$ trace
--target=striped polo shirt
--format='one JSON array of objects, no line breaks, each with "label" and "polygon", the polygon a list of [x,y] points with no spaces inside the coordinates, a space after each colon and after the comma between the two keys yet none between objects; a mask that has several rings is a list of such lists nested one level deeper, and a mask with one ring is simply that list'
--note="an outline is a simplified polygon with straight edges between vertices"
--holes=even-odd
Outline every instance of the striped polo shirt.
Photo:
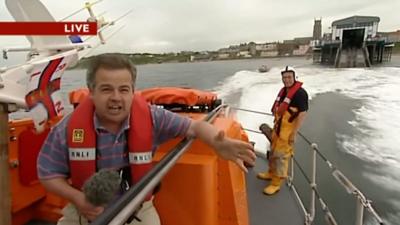
[{"label": "striped polo shirt", "polygon": [[[60,177],[69,177],[69,155],[67,141],[67,125],[71,115],[67,115],[50,132],[42,147],[37,160],[37,169],[39,179],[48,179]],[[117,134],[110,133],[105,128],[101,126],[95,114],[93,119],[97,137],[97,144],[96,148],[97,160],[97,169],[113,169],[117,170],[124,167],[129,166],[129,162],[127,148],[126,132],[129,128],[129,118],[125,120],[121,129]],[[153,145],[152,150],[155,151],[159,145],[168,140],[180,136],[184,136],[189,128],[191,121],[189,118],[180,116],[180,115],[151,105],[151,111],[153,122]]]}]

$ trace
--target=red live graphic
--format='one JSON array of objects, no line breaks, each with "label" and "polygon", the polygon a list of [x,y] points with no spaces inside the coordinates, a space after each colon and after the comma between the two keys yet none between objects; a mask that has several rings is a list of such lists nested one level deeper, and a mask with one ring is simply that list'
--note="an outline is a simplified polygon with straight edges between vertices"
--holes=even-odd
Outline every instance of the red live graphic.
[{"label": "red live graphic", "polygon": [[97,22],[0,22],[0,35],[97,35]]}]

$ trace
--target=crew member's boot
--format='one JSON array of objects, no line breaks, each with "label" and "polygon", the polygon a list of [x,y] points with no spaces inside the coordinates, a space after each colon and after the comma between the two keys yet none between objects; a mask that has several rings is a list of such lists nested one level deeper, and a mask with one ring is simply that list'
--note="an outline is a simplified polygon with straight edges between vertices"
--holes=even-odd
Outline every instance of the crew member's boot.
[{"label": "crew member's boot", "polygon": [[272,195],[276,193],[280,190],[281,182],[282,184],[282,179],[280,177],[274,176],[273,176],[271,180],[270,186],[269,184],[265,189],[264,187],[263,193],[267,195]]},{"label": "crew member's boot", "polygon": [[265,171],[267,172],[261,172],[257,174],[257,178],[265,180],[271,180],[272,178],[271,172],[270,174],[269,171]]}]

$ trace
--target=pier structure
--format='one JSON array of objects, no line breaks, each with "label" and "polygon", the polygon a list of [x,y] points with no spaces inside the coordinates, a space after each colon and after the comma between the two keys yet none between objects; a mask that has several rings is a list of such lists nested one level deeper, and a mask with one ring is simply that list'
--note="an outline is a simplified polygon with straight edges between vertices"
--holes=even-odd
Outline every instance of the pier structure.
[{"label": "pier structure", "polygon": [[368,16],[353,16],[350,17],[334,21],[331,26],[332,32],[321,39],[313,41],[313,59],[314,63],[318,63],[326,65],[332,65],[337,68],[348,67],[367,67],[387,61],[391,60],[392,51],[394,44],[378,34],[378,25],[380,21],[380,17]]}]

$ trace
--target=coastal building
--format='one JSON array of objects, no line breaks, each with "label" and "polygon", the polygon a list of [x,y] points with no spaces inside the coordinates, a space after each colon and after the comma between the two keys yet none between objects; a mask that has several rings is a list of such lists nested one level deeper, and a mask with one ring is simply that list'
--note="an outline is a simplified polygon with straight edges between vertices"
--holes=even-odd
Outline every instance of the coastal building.
[{"label": "coastal building", "polygon": [[212,59],[212,55],[211,53],[206,51],[201,51],[203,52],[197,52],[193,54],[190,55],[190,60],[191,62],[196,61],[208,61]]},{"label": "coastal building", "polygon": [[378,35],[381,37],[386,38],[387,41],[392,42],[400,42],[400,30],[398,30],[394,32],[378,32]]},{"label": "coastal building", "polygon": [[380,21],[380,17],[370,16],[353,16],[343,19],[337,20],[332,23],[332,30],[331,35],[327,36],[320,42],[313,46],[313,56],[314,62],[329,65],[333,65],[336,67],[368,67],[374,64],[381,63],[385,61],[390,61],[393,43],[388,41],[378,35],[378,25]]},{"label": "coastal building", "polygon": [[332,38],[332,33],[324,33],[322,39],[323,40],[331,40]]},{"label": "coastal building", "polygon": [[274,57],[278,56],[279,52],[276,50],[274,51],[260,51],[260,57]]},{"label": "coastal building", "polygon": [[249,53],[251,52],[247,50],[243,50],[241,51],[240,51],[237,53],[237,57],[242,58],[250,58],[253,56]]},{"label": "coastal building", "polygon": [[238,45],[232,45],[227,48],[222,48],[218,50],[213,58],[220,59],[248,58],[259,57],[266,57],[289,56],[293,56],[291,55],[300,56],[305,55],[309,52],[310,42],[313,38],[311,37],[300,37],[290,40],[286,40],[281,43],[277,42],[265,43],[258,43],[252,42],[246,43],[242,43]]},{"label": "coastal building", "polygon": [[291,40],[284,40],[282,44],[281,42],[278,47],[279,55],[284,56],[302,56],[306,55],[310,46],[313,42],[313,37],[298,37]]},{"label": "coastal building", "polygon": [[322,20],[320,19],[314,19],[313,36],[313,40],[317,40],[321,39],[322,31]]},{"label": "coastal building", "polygon": [[249,48],[250,55],[254,57],[255,55],[256,57],[257,51],[256,49],[257,45],[255,42],[251,42],[248,44]]},{"label": "coastal building", "polygon": [[227,47],[229,48],[222,48],[218,50],[218,54],[217,58],[220,59],[222,59],[235,58],[240,50],[239,46],[235,45],[231,46]]},{"label": "coastal building", "polygon": [[296,56],[301,56],[306,55],[310,47],[310,45],[308,44],[304,44],[306,45],[298,45],[298,47],[297,48],[293,50],[293,55]]},{"label": "coastal building", "polygon": [[217,58],[220,59],[226,59],[230,58],[230,54],[228,53],[219,53]]},{"label": "coastal building", "polygon": [[294,38],[293,40],[296,45],[309,45],[310,41],[313,40],[313,37],[296,37],[298,38]]},{"label": "coastal building", "polygon": [[361,38],[364,40],[371,38],[376,37],[378,26],[380,19],[379,17],[371,16],[353,16],[343,19],[334,21],[332,24],[332,40],[341,40],[350,41],[351,39],[346,37],[351,37],[353,36],[358,39],[353,40],[360,42]]},{"label": "coastal building", "polygon": [[278,44],[276,43],[264,43],[260,44],[257,44],[256,47],[256,51],[258,56],[263,57],[274,57],[278,56],[279,52],[278,51]]},{"label": "coastal building", "polygon": [[256,47],[256,51],[276,51],[277,49],[277,43],[264,43],[262,44],[257,44]]}]

